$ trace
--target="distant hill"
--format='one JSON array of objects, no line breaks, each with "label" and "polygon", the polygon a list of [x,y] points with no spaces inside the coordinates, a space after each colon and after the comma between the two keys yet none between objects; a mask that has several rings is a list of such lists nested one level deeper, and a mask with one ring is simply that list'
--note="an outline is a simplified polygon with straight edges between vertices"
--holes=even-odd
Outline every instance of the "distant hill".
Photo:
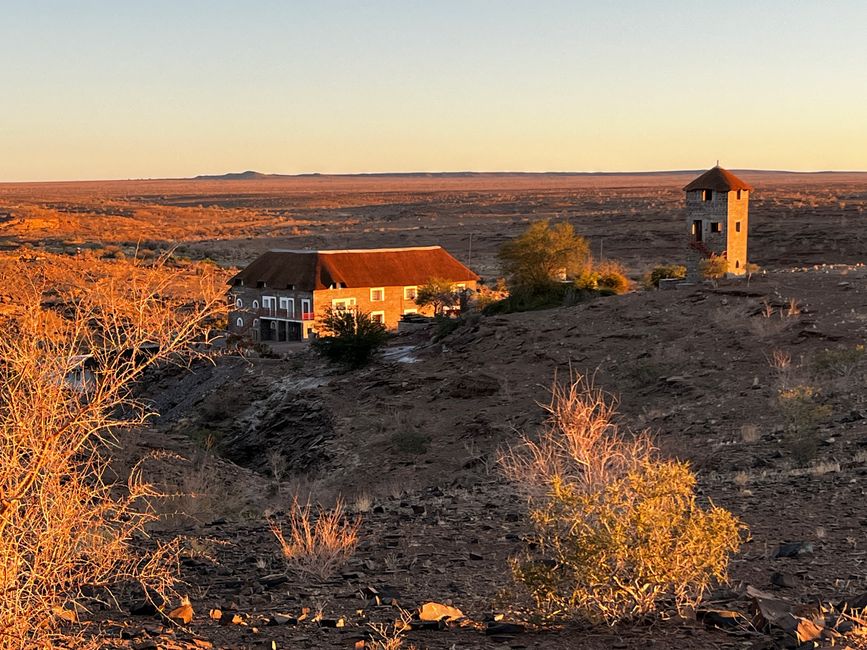
[{"label": "distant hill", "polygon": [[[268,174],[251,170],[213,175],[198,175],[191,179],[179,179],[184,180],[228,181],[273,180],[296,178],[333,177],[352,178],[458,178],[511,177],[537,177],[541,176],[562,177],[642,177],[681,175],[700,175],[706,169],[695,169],[693,170],[681,170],[597,172],[558,171],[550,172],[510,172],[506,171],[488,172],[466,171],[442,172],[383,172],[331,174],[312,173],[290,174]],[[733,173],[756,175],[771,175],[788,174],[795,175],[859,173],[855,172],[828,171],[806,172],[779,170],[731,169]]]},{"label": "distant hill", "polygon": [[216,175],[198,175],[191,180],[253,180],[280,177],[280,175],[266,174],[256,171],[248,170],[242,172],[228,173]]}]

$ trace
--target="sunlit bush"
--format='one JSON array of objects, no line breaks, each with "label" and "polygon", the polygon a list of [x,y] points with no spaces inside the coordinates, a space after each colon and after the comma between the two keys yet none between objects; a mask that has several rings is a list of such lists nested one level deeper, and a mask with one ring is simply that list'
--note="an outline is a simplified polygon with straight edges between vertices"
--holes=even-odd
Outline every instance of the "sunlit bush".
[{"label": "sunlit bush", "polygon": [[42,267],[34,265],[5,267],[10,278],[27,277],[32,284],[15,296],[20,309],[3,320],[0,341],[0,594],[0,646],[7,650],[55,646],[75,632],[60,626],[75,619],[75,606],[89,602],[114,603],[107,590],[132,583],[145,587],[145,593],[166,593],[174,583],[178,545],[174,542],[144,548],[141,542],[146,525],[156,517],[150,505],[158,493],[144,480],[140,466],[133,467],[125,484],[111,480],[111,449],[117,429],[142,425],[150,413],[130,395],[131,386],[153,365],[168,361],[182,361],[195,345],[211,315],[220,307],[222,287],[205,279],[199,301],[169,297],[172,276],[159,269],[117,263],[109,276],[69,276],[61,283],[40,277]]},{"label": "sunlit bush", "polygon": [[580,617],[595,622],[610,622],[650,614],[664,602],[672,602],[678,607],[697,604],[714,581],[725,581],[729,558],[739,547],[745,527],[730,512],[715,506],[700,507],[695,495],[695,478],[686,463],[660,457],[647,434],[634,435],[624,434],[614,420],[614,408],[604,395],[578,378],[571,385],[555,385],[547,422],[538,437],[528,438],[501,457],[507,475],[527,494],[537,550],[511,560],[514,576],[528,591],[539,614],[548,617]]}]

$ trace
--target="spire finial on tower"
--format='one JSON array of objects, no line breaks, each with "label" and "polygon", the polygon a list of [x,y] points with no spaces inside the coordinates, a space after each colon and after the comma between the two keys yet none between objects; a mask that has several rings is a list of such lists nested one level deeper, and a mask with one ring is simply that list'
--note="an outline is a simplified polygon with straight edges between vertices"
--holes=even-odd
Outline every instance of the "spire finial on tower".
[{"label": "spire finial on tower", "polygon": [[719,159],[717,159],[716,163],[716,167],[719,167]]}]

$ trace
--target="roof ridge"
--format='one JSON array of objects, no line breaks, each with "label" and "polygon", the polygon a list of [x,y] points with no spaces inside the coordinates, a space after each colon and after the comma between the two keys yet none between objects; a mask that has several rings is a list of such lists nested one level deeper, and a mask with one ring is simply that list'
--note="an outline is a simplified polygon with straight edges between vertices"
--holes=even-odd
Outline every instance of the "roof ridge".
[{"label": "roof ridge", "polygon": [[405,247],[379,248],[345,249],[270,249],[269,252],[278,253],[295,253],[318,254],[366,253],[387,252],[396,252],[420,250],[432,250],[441,249],[443,246],[435,245],[429,246]]}]

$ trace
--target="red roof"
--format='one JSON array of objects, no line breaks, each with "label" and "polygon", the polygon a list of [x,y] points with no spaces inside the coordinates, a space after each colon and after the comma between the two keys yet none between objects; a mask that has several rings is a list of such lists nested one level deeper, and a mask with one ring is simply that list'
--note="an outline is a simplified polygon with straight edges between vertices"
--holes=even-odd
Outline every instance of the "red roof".
[{"label": "red roof", "polygon": [[704,173],[684,187],[684,191],[701,190],[711,190],[721,192],[726,192],[736,190],[747,190],[751,191],[753,188],[745,182],[730,172],[718,166],[717,166]]},{"label": "red roof", "polygon": [[293,287],[297,290],[308,291],[327,289],[339,283],[346,288],[422,285],[434,278],[455,282],[479,280],[479,276],[458,261],[440,246],[405,248],[309,251],[305,250],[274,250],[264,253],[232,278],[228,283],[235,285],[242,279],[244,286],[255,287],[261,283],[270,288],[281,289]]}]

